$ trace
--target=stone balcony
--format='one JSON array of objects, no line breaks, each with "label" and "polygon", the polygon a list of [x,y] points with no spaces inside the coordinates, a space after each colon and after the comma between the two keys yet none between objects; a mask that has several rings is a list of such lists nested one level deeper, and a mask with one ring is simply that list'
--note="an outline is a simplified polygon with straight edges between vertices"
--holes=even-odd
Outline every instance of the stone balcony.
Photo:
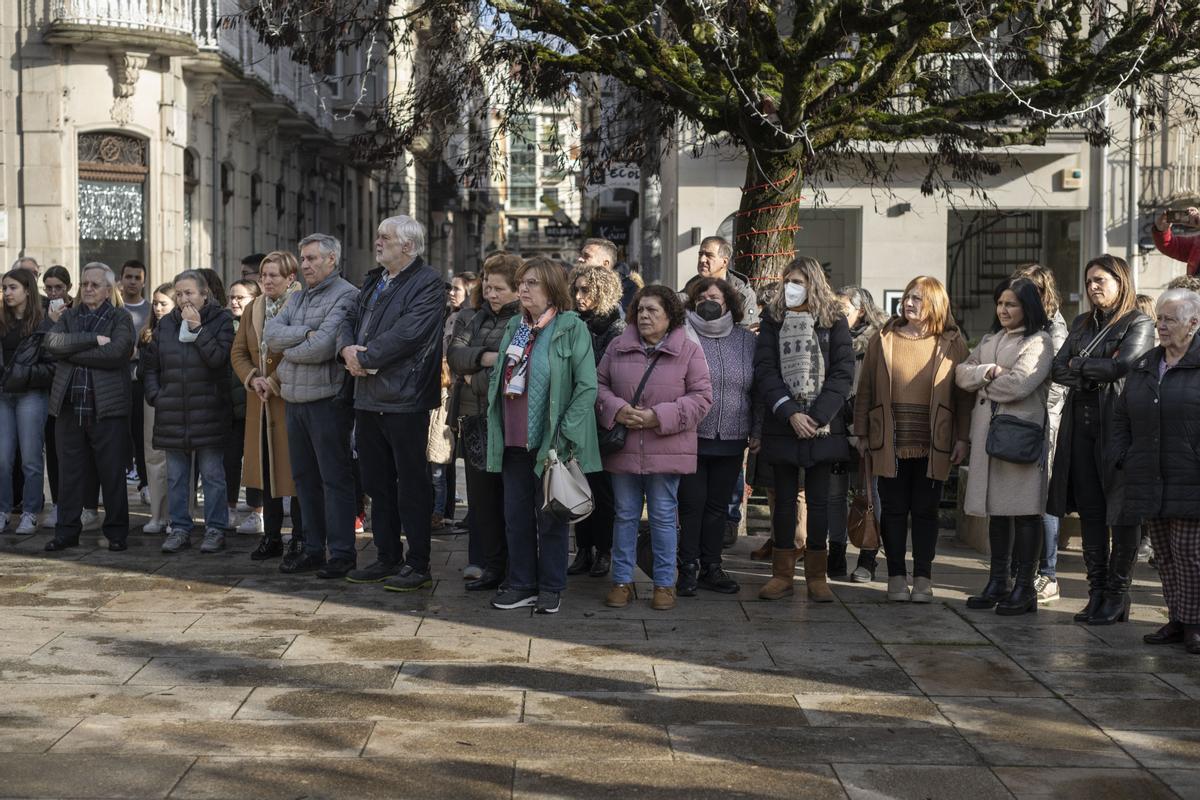
[{"label": "stone balcony", "polygon": [[217,26],[217,0],[46,0],[44,7],[45,19],[44,38],[49,43],[67,45],[93,45],[115,49],[133,49],[165,55],[183,55],[196,53],[199,46],[206,44],[209,32],[215,38]]}]

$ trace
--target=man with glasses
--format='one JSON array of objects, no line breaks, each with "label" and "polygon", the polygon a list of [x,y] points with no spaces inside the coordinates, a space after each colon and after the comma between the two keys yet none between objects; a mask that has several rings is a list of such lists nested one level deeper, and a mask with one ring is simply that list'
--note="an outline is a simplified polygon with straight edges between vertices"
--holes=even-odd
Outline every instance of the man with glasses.
[{"label": "man with glasses", "polygon": [[[368,274],[355,306],[342,324],[338,340],[339,356],[354,379],[356,438],[365,492],[372,498],[373,530],[377,561],[347,576],[354,583],[385,583],[385,590],[407,592],[432,586],[430,562],[433,489],[426,457],[430,411],[441,403],[442,328],[445,310],[445,290],[441,276],[421,258],[425,243],[424,225],[404,215],[385,219],[378,227],[374,253],[379,267]],[[408,540],[407,558],[401,540],[402,528]]]},{"label": "man with glasses", "polygon": [[110,552],[126,551],[129,523],[125,471],[130,455],[129,420],[132,396],[129,363],[135,345],[133,321],[127,311],[113,306],[110,299],[117,280],[110,266],[94,261],[83,268],[80,281],[82,302],[64,312],[44,339],[45,351],[58,361],[49,401],[49,413],[55,417],[55,433],[60,473],[58,515],[54,538],[44,546],[50,552],[78,546],[82,528],[83,488],[89,461],[100,478],[106,507],[103,529]]}]

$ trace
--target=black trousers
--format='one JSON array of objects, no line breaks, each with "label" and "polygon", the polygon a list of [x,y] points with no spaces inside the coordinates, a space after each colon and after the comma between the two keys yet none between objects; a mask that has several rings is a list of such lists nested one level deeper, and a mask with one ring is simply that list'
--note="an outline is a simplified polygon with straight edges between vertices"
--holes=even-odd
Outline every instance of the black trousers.
[{"label": "black trousers", "polygon": [[477,566],[504,574],[507,570],[507,546],[504,505],[504,486],[502,473],[492,473],[476,469],[468,463],[465,474],[469,508],[472,516],[472,523],[469,530],[470,551],[476,554],[472,560]]},{"label": "black trousers", "polygon": [[[236,507],[242,482],[245,431],[246,427],[246,419],[234,419],[233,430],[226,444],[223,457],[226,486],[227,504],[230,508]],[[252,508],[259,508],[264,506],[263,490],[246,487],[246,504]]]},{"label": "black trousers", "polygon": [[89,469],[98,477],[104,492],[106,511],[103,526],[104,535],[110,541],[125,542],[129,531],[129,515],[125,476],[130,454],[129,418],[123,417],[98,419],[81,426],[76,415],[64,407],[63,414],[56,418],[56,442],[60,472],[60,496],[55,539],[62,541],[77,541],[81,531],[81,518],[85,497],[85,476]]},{"label": "black trousers", "polygon": [[610,553],[612,548],[613,534],[613,527],[615,519],[615,503],[611,479],[607,472],[596,472],[585,475],[593,494],[595,508],[590,516],[581,522],[576,524],[574,533],[577,550],[592,548],[601,553]]},{"label": "black trousers", "polygon": [[426,458],[429,420],[429,412],[387,413],[356,411],[356,440],[364,488],[372,500],[372,531],[379,560],[385,563],[399,563],[405,554],[400,535],[403,529],[408,546],[407,564],[422,572],[428,572],[431,548],[431,516],[433,509],[433,489]]},{"label": "black trousers", "polygon": [[[284,513],[283,497],[274,497],[272,489],[267,426],[264,418],[260,426],[261,434],[260,450],[262,461],[263,489],[254,491],[259,492],[263,499],[261,504],[263,508],[264,526],[264,534],[275,536],[281,536]],[[293,497],[291,504],[292,536],[303,539],[303,530],[301,506],[298,498]],[[247,489],[248,498],[251,490]]]},{"label": "black trousers", "polygon": [[688,562],[699,560],[704,566],[722,563],[722,545],[730,498],[743,463],[744,452],[733,455],[698,455],[696,473],[681,476],[677,494],[680,522],[679,550],[681,561]]},{"label": "black trousers", "polygon": [[1132,525],[1115,525],[1110,527],[1107,522],[1107,501],[1102,482],[1102,474],[1095,455],[1101,435],[1100,409],[1098,405],[1077,401],[1073,408],[1073,420],[1071,441],[1070,476],[1071,490],[1080,519],[1082,547],[1097,552],[1102,561],[1107,562],[1111,541],[1135,546],[1140,539],[1140,527]]},{"label": "black trousers", "polygon": [[132,403],[130,421],[130,429],[133,460],[139,478],[138,489],[148,486],[147,470],[145,454],[145,413],[144,390],[142,382],[138,380],[132,380]]},{"label": "black trousers", "polygon": [[[827,550],[829,514],[829,488],[833,464],[825,463],[804,468],[805,505],[807,514],[806,527],[806,547],[815,551]],[[797,521],[796,503],[800,485],[799,468],[790,464],[773,463],[775,501],[772,519],[774,547],[784,549],[795,549],[795,532]]]},{"label": "black trousers", "polygon": [[878,485],[881,508],[881,539],[886,553],[889,577],[907,575],[906,558],[909,523],[911,518],[911,528],[914,577],[930,578],[938,535],[938,508],[944,482],[927,478],[928,458],[898,459],[898,470],[895,478],[879,478]]}]

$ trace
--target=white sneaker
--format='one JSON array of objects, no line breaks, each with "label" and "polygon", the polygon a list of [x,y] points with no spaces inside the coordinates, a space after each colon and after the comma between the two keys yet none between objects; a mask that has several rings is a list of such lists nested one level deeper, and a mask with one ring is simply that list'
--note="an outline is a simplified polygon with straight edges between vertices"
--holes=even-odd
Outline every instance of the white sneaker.
[{"label": "white sneaker", "polygon": [[151,498],[149,488],[148,486],[140,489],[139,494],[139,498],[142,504],[147,505],[147,506],[151,505]]},{"label": "white sneaker", "polygon": [[42,520],[41,527],[53,529],[57,526],[57,507],[52,503],[48,505],[47,510]]},{"label": "white sneaker", "polygon": [[143,526],[142,529],[143,534],[147,534],[154,535],[161,534],[169,529],[169,525],[168,522],[161,520],[154,520],[152,519]]},{"label": "white sneaker", "polygon": [[102,517],[97,510],[91,509],[83,509],[81,516],[81,525],[83,531],[91,531],[98,530],[102,527],[103,521]]},{"label": "white sneaker", "polygon": [[911,602],[916,603],[931,603],[934,596],[931,579],[924,577],[915,577],[910,597]]},{"label": "white sneaker", "polygon": [[1034,584],[1037,595],[1038,602],[1044,603],[1053,601],[1060,597],[1060,590],[1057,580],[1048,576],[1039,574],[1036,579]]},{"label": "white sneaker", "polygon": [[908,602],[910,598],[909,588],[906,576],[897,575],[889,577],[888,581],[887,600],[897,602]]},{"label": "white sneaker", "polygon": [[236,511],[240,513],[245,513],[249,512],[253,510],[244,500],[239,500],[236,506]]},{"label": "white sneaker", "polygon": [[251,511],[236,529],[237,533],[242,534],[262,534],[264,531],[264,523],[262,513]]},{"label": "white sneaker", "polygon": [[37,514],[30,512],[24,512],[21,516],[19,524],[16,529],[15,533],[19,535],[30,535],[35,533],[38,528]]}]

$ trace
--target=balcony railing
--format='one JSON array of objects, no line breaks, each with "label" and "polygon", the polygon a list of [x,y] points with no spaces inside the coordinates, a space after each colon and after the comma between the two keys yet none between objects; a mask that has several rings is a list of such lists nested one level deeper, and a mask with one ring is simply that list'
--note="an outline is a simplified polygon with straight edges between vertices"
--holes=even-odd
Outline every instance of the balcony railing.
[{"label": "balcony railing", "polygon": [[50,23],[57,24],[90,27],[127,29],[134,31],[145,31],[191,37],[193,29],[193,0],[52,0],[50,7]]}]

